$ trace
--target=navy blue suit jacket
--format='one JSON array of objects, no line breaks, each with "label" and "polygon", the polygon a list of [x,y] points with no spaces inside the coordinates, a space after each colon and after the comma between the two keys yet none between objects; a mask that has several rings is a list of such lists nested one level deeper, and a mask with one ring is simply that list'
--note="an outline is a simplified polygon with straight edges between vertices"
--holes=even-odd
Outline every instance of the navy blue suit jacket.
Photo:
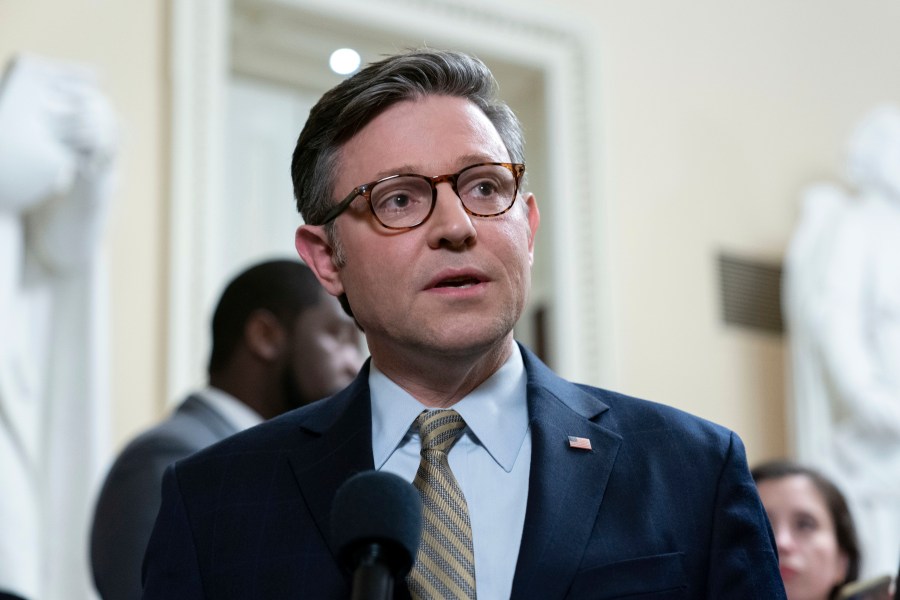
[{"label": "navy blue suit jacket", "polygon": [[[526,515],[511,597],[516,598],[642,598],[784,599],[771,530],[748,471],[743,445],[735,433],[673,408],[566,381],[555,375],[530,352],[523,348],[533,449]],[[368,364],[348,388],[331,398],[294,411],[232,437],[171,466],[164,477],[162,505],[144,562],[145,600],[348,598],[351,579],[338,567],[329,538],[329,512],[336,490],[353,473],[373,469]],[[591,451],[569,448],[568,435],[590,439]]]}]

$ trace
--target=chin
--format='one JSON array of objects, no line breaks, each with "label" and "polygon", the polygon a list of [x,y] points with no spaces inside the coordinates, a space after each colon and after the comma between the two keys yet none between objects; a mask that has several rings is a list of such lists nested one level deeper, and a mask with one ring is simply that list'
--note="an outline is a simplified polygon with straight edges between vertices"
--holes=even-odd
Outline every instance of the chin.
[{"label": "chin", "polygon": [[484,354],[489,352],[493,349],[505,346],[511,338],[511,331],[506,331],[493,335],[489,335],[484,330],[470,334],[455,335],[452,339],[444,338],[430,345],[433,350],[443,356],[451,357],[456,356],[460,357]]}]

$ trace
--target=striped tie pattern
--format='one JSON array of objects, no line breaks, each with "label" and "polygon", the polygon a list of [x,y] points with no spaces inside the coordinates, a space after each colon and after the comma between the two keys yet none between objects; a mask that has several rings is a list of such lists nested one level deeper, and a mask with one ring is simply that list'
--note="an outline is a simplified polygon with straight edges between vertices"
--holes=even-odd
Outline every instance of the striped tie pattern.
[{"label": "striped tie pattern", "polygon": [[408,579],[411,596],[417,600],[476,599],[474,557],[471,527],[466,500],[448,464],[447,454],[466,426],[461,416],[453,410],[422,411],[416,421],[421,439],[421,461],[413,483],[419,490],[423,500],[423,536],[413,568]]}]

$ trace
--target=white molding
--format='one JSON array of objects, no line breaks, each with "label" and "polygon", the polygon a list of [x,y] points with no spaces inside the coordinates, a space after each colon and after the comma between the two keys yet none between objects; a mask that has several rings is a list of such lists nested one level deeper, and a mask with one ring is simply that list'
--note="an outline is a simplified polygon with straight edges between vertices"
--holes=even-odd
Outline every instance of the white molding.
[{"label": "white molding", "polygon": [[211,226],[217,198],[221,197],[222,150],[225,88],[228,75],[228,3],[220,0],[172,0],[170,4],[172,41],[170,69],[172,80],[171,180],[168,311],[167,376],[167,402],[175,401],[192,388],[202,383],[206,357],[207,289],[206,282],[210,274],[210,248],[214,246],[216,228]]},{"label": "white molding", "polygon": [[[347,23],[351,26],[398,32],[398,37],[462,48],[541,71],[545,79],[547,111],[553,121],[547,124],[549,186],[554,197],[541,199],[545,212],[552,202],[553,305],[549,327],[556,371],[568,379],[614,387],[612,313],[607,289],[606,204],[601,192],[599,101],[595,41],[572,20],[563,20],[555,9],[457,0],[271,0],[258,5],[275,4]],[[204,288],[204,276],[210,272],[210,252],[215,246],[208,209],[214,206],[219,181],[212,175],[221,171],[220,139],[228,60],[226,3],[219,0],[192,0],[188,2],[173,1],[173,167],[169,369],[169,396],[177,396],[196,380],[196,365],[205,358],[206,295],[217,292]]]}]

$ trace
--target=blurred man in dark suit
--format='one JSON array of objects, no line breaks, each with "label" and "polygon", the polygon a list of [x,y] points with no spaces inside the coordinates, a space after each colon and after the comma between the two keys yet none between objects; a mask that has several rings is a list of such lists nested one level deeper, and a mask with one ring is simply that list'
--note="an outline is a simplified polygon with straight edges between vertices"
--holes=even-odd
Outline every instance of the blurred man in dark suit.
[{"label": "blurred man in dark suit", "polygon": [[338,302],[324,291],[308,267],[294,260],[275,260],[255,265],[239,275],[225,288],[212,318],[212,349],[209,365],[209,385],[186,398],[168,419],[134,439],[116,460],[106,479],[96,507],[91,536],[91,559],[95,583],[104,600],[129,600],[141,598],[141,562],[159,508],[161,480],[166,466],[222,439],[289,410],[336,392],[352,380],[362,363],[359,332],[352,320],[343,312]]}]

